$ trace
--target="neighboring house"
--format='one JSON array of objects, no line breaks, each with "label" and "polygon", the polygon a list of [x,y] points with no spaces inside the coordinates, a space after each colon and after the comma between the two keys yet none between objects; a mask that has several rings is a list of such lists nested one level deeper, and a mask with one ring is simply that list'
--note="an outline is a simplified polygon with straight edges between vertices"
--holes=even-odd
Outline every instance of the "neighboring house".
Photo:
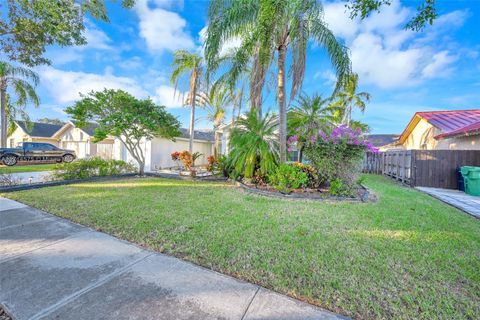
[{"label": "neighboring house", "polygon": [[391,149],[404,149],[408,150],[412,149],[421,150],[480,150],[480,109],[474,110],[457,110],[445,111],[417,112],[413,117],[401,135],[397,143],[392,146]]},{"label": "neighboring house", "polygon": [[[175,142],[164,138],[157,138],[147,141],[142,141],[141,148],[145,155],[145,171],[154,171],[160,169],[173,167],[179,165],[171,159],[171,152],[189,150],[189,134],[188,129],[181,128],[182,136],[175,138]],[[195,161],[195,165],[202,165],[207,164],[207,157],[213,154],[214,138],[213,130],[196,130],[194,135],[193,152],[199,152],[203,155]],[[115,139],[114,146],[114,158],[126,161],[136,163],[134,159],[129,153],[124,145],[119,139]]]},{"label": "neighboring house", "polygon": [[22,142],[39,142],[50,143],[60,147],[59,140],[55,135],[62,127],[62,125],[51,124],[35,122],[15,121],[16,128],[12,134],[8,136],[7,143],[7,147],[14,147]]},{"label": "neighboring house", "polygon": [[384,151],[390,149],[392,145],[396,145],[394,144],[398,142],[400,135],[396,134],[369,134],[366,139],[381,151]]},{"label": "neighboring house", "polygon": [[113,158],[114,150],[114,137],[109,137],[97,143],[93,143],[94,130],[99,126],[94,123],[90,123],[86,126],[81,128],[75,126],[74,122],[67,122],[55,135],[54,137],[59,139],[60,143],[60,147],[67,149],[74,150],[78,158],[85,158],[97,156],[105,159],[109,159]]}]

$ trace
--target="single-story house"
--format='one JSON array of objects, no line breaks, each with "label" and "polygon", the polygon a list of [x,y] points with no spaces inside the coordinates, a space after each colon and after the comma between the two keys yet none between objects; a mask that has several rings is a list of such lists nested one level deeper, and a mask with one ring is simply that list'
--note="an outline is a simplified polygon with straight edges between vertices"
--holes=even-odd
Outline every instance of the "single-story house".
[{"label": "single-story house", "polygon": [[86,126],[81,128],[77,127],[74,123],[69,121],[57,132],[55,133],[54,137],[60,140],[59,147],[67,149],[74,150],[78,158],[86,158],[96,156],[101,157],[105,159],[109,159],[113,158],[114,150],[114,137],[109,137],[97,143],[93,143],[94,130],[99,126],[94,123],[90,123]]},{"label": "single-story house", "polygon": [[397,142],[399,138],[399,134],[369,134],[366,139],[381,151],[384,151],[390,148],[391,145],[396,143]]},{"label": "single-story house", "polygon": [[480,150],[480,108],[473,110],[459,110],[441,111],[417,112],[413,117],[401,135],[397,143],[391,146],[391,149],[440,150]]},{"label": "single-story house", "polygon": [[[158,137],[151,140],[141,142],[141,147],[146,159],[145,164],[145,171],[153,171],[165,168],[170,168],[179,165],[171,159],[171,152],[189,150],[189,130],[182,128],[181,130],[182,134],[180,137],[176,137],[174,141],[167,139]],[[193,152],[199,152],[202,154],[195,162],[196,165],[203,165],[207,164],[207,157],[213,154],[214,140],[214,133],[210,130],[195,130],[193,148]],[[119,139],[115,139],[114,144],[114,158],[128,162],[136,163],[134,159],[130,154],[124,145]]]},{"label": "single-story house", "polygon": [[50,143],[54,145],[59,146],[59,139],[55,135],[62,127],[62,125],[51,124],[35,122],[15,121],[16,128],[12,134],[8,136],[7,141],[7,147],[13,147],[17,146],[20,142],[37,142]]}]

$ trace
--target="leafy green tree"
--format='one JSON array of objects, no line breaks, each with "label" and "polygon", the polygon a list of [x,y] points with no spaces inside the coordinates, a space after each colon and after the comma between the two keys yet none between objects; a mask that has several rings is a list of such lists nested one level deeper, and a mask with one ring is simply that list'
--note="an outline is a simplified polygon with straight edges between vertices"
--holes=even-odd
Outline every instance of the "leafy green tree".
[{"label": "leafy green tree", "polygon": [[194,128],[195,122],[195,111],[197,92],[203,72],[203,60],[201,56],[195,53],[191,53],[185,50],[179,50],[174,53],[173,70],[171,75],[170,82],[175,85],[175,91],[182,76],[189,73],[189,89],[187,98],[184,103],[191,106],[189,133],[190,136],[189,141],[189,152],[193,153]]},{"label": "leafy green tree", "polygon": [[231,93],[228,87],[224,86],[219,83],[214,83],[207,92],[199,92],[197,95],[197,103],[199,106],[207,111],[207,119],[213,123],[213,128],[215,136],[214,151],[214,155],[217,156],[220,154],[218,149],[219,143],[218,135],[217,131],[219,127],[224,122],[227,106],[233,102],[233,98]]},{"label": "leafy green tree", "polygon": [[337,98],[337,101],[333,103],[333,106],[339,108],[342,118],[342,123],[349,125],[350,126],[353,106],[357,108],[362,112],[364,112],[366,107],[366,102],[369,102],[371,98],[370,94],[366,92],[357,92],[358,84],[358,74],[351,74],[345,81],[340,91],[336,93],[335,97]]},{"label": "leafy green tree", "polygon": [[[0,23],[0,52],[4,53],[12,61],[17,61],[30,66],[51,63],[48,59],[44,57],[46,47],[54,44],[62,46],[81,45],[86,44],[86,39],[83,33],[85,26],[85,15],[89,14],[100,21],[108,21],[105,2],[101,0],[25,0],[5,0],[0,9],[1,18]],[[123,7],[132,7],[135,0],[122,0]]]},{"label": "leafy green tree", "polygon": [[156,137],[161,137],[173,140],[181,134],[179,130],[180,124],[176,118],[165,110],[165,107],[156,105],[149,99],[139,100],[122,90],[104,89],[103,91],[91,92],[85,95],[83,93],[80,100],[76,102],[74,106],[68,107],[66,111],[73,119],[79,127],[87,126],[87,122],[95,122],[100,126],[94,130],[94,142],[98,142],[103,140],[109,135],[118,138],[125,146],[133,158],[137,161],[139,168],[139,174],[144,175],[145,159],[145,155],[143,150],[141,144]]},{"label": "leafy green tree", "polygon": [[311,40],[321,47],[325,48],[336,72],[340,82],[351,72],[351,65],[347,48],[340,43],[329,29],[323,19],[323,8],[319,1],[315,0],[249,0],[237,1],[213,0],[210,5],[205,53],[209,69],[216,68],[220,50],[226,41],[236,38],[241,38],[241,44],[235,54],[232,71],[242,70],[255,58],[254,68],[261,74],[272,64],[276,54],[277,68],[277,98],[279,113],[279,128],[280,162],[286,162],[286,137],[287,133],[286,116],[286,65],[287,50],[291,53],[291,65],[288,73],[292,79],[290,95],[290,100],[294,99],[297,93],[301,88],[304,78],[308,44]]},{"label": "leafy green tree", "polygon": [[[420,4],[417,9],[417,14],[409,21],[405,27],[406,29],[410,29],[414,31],[420,31],[428,24],[432,24],[437,17],[435,0],[419,0]],[[373,12],[379,12],[384,5],[391,5],[392,0],[345,0],[346,6],[351,11],[351,19],[359,16],[362,20],[369,16]]]},{"label": "leafy green tree", "polygon": [[235,175],[243,176],[246,178],[252,178],[257,175],[263,177],[265,177],[274,172],[277,166],[279,157],[278,150],[278,138],[275,133],[276,121],[274,116],[270,114],[266,114],[264,118],[260,118],[256,110],[251,110],[243,117],[239,118],[231,132],[229,146],[229,161],[235,172]]},{"label": "leafy green tree", "polygon": [[[10,114],[15,114],[15,110],[24,106],[31,101],[35,106],[39,106],[39,99],[35,91],[35,86],[39,83],[39,78],[37,74],[29,69],[19,66],[15,66],[6,62],[0,62],[0,132],[0,147],[6,147],[8,122],[7,109],[8,108]],[[9,99],[7,104],[7,91],[10,87]]]}]

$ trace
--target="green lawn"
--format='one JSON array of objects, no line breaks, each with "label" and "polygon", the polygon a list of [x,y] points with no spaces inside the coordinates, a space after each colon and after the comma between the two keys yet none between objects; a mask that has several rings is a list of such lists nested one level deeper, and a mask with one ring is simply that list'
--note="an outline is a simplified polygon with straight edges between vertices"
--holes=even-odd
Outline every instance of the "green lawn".
[{"label": "green lawn", "polygon": [[132,179],[110,182],[89,183],[47,188],[4,194],[8,197],[97,229],[207,267],[290,295],[339,313],[356,318],[409,319],[476,319],[480,318],[480,221],[415,190],[400,186],[380,176],[366,176],[366,183],[379,197],[379,202],[360,204],[344,203],[330,204],[315,202],[280,200],[250,195],[229,184],[170,180],[157,178]]},{"label": "green lawn", "polygon": [[33,165],[18,165],[9,167],[7,166],[0,165],[0,174],[11,173],[36,172],[34,171],[48,171],[53,170],[55,164],[37,164]]}]

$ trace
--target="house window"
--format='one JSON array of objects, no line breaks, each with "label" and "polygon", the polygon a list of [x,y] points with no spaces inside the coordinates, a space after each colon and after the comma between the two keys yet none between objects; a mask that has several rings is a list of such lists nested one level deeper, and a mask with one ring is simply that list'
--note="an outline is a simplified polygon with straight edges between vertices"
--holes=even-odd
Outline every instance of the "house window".
[{"label": "house window", "polygon": [[80,132],[80,141],[83,141],[83,132]]},{"label": "house window", "polygon": [[297,150],[293,151],[292,151],[288,153],[288,159],[293,162],[298,162],[299,160],[299,151]]},{"label": "house window", "polygon": [[11,138],[10,141],[10,148],[14,148],[15,147],[14,142],[14,138]]}]

